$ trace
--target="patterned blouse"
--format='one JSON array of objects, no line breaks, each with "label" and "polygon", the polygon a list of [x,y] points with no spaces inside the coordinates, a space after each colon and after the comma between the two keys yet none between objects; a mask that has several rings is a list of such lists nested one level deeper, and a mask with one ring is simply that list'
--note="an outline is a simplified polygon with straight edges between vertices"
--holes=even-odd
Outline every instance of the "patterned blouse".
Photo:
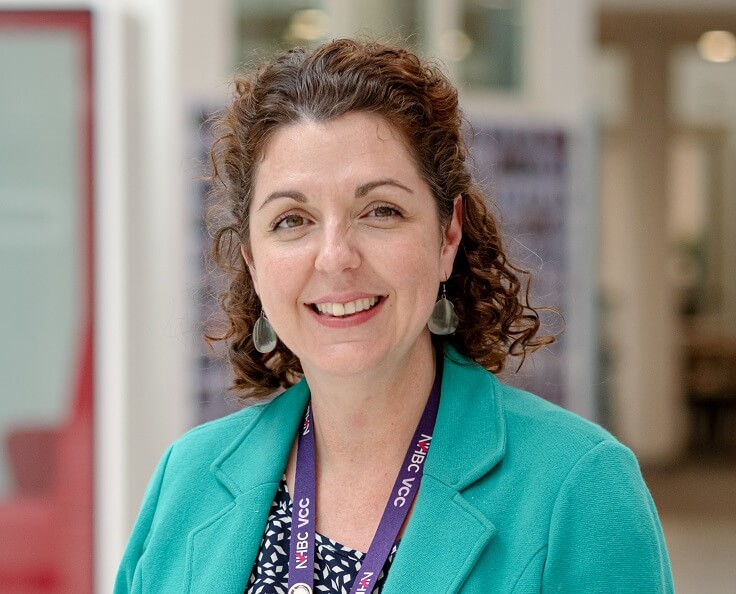
[{"label": "patterned blouse", "polygon": [[[282,479],[271,507],[264,534],[248,585],[245,594],[287,594],[289,545],[290,541],[292,504],[285,479]],[[350,590],[362,563],[365,553],[348,548],[316,532],[315,538],[316,552],[314,579],[314,592],[330,594],[349,594]],[[374,594],[379,594],[382,589],[389,569],[398,547],[398,543],[393,547],[373,590]]]}]

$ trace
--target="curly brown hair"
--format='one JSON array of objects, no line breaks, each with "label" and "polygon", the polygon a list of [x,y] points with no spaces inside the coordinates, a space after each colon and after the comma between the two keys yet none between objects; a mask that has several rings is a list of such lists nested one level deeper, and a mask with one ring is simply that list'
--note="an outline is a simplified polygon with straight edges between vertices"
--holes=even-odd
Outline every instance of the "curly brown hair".
[{"label": "curly brown hair", "polygon": [[211,149],[213,206],[208,221],[213,240],[212,259],[228,276],[228,286],[218,298],[228,321],[224,333],[207,339],[225,341],[234,373],[233,390],[239,395],[257,399],[296,382],[302,373],[300,361],[281,341],[272,353],[260,354],[253,345],[252,330],[261,312],[260,302],[239,248],[249,242],[249,210],[258,161],[270,137],[280,128],[305,120],[326,121],[357,110],[381,116],[401,132],[422,176],[432,192],[441,224],[446,227],[452,217],[454,197],[462,196],[463,226],[462,240],[446,287],[461,322],[453,335],[445,337],[460,352],[494,373],[501,371],[510,356],[523,357],[554,339],[537,336],[540,325],[538,313],[528,302],[528,284],[521,281],[526,272],[508,261],[496,221],[486,206],[483,193],[470,174],[457,91],[441,69],[401,47],[370,41],[338,38],[311,51],[294,49],[282,54],[249,74],[236,76],[234,101],[213,120],[215,140]]}]

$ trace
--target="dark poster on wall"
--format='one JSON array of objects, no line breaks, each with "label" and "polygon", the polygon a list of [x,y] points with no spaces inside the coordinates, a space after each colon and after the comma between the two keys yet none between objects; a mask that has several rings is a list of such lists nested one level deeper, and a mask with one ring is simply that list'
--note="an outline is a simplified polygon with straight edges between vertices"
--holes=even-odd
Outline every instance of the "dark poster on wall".
[{"label": "dark poster on wall", "polygon": [[238,407],[228,390],[232,377],[223,342],[207,342],[205,335],[214,336],[223,333],[224,319],[217,298],[219,294],[228,284],[223,274],[216,269],[209,257],[212,241],[206,225],[206,216],[211,204],[209,198],[211,184],[208,178],[211,172],[208,152],[213,140],[210,117],[219,110],[217,106],[205,106],[194,110],[192,120],[193,163],[197,170],[196,180],[192,187],[192,197],[194,204],[192,212],[197,214],[191,227],[192,251],[189,257],[197,324],[195,333],[198,338],[195,367],[197,371],[195,387],[197,399],[198,423],[206,422],[233,412]]},{"label": "dark poster on wall", "polygon": [[471,143],[475,177],[486,192],[492,212],[498,217],[510,261],[531,272],[530,303],[535,307],[549,307],[556,311],[541,311],[542,334],[556,336],[556,342],[529,357],[517,372],[519,361],[512,360],[500,376],[505,382],[535,393],[553,402],[564,405],[566,366],[564,327],[564,319],[567,302],[568,270],[566,225],[569,188],[568,139],[563,131],[552,129],[512,128],[481,125],[474,128]]}]

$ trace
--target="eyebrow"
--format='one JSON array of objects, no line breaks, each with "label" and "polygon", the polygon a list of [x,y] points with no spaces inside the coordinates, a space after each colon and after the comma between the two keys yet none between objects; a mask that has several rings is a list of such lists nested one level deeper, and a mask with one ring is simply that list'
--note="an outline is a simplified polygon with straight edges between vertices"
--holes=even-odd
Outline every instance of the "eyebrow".
[{"label": "eyebrow", "polygon": [[379,187],[387,185],[399,188],[410,194],[414,193],[410,188],[391,178],[388,178],[366,183],[360,186],[356,189],[355,196],[357,199],[365,196],[373,190]]},{"label": "eyebrow", "polygon": [[277,190],[268,194],[268,195],[260,206],[258,210],[262,210],[268,203],[276,199],[283,198],[289,198],[297,202],[302,203],[307,202],[307,198],[304,194],[298,191],[290,190]]},{"label": "eyebrow", "polygon": [[[410,194],[415,193],[410,188],[399,182],[393,179],[388,178],[374,181],[363,184],[358,187],[355,192],[355,198],[361,198],[365,196],[375,189],[382,186],[392,186],[403,190]],[[260,211],[271,201],[281,198],[288,198],[300,203],[304,203],[308,200],[303,193],[293,190],[278,190],[269,193],[259,208]]]}]

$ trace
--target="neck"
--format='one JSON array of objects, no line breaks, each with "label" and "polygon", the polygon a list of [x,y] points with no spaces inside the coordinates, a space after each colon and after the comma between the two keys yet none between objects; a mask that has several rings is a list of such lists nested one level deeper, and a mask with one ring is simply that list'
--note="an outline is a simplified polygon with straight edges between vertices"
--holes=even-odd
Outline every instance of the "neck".
[{"label": "neck", "polygon": [[396,361],[390,366],[359,377],[326,377],[304,370],[310,387],[315,430],[317,468],[337,473],[361,472],[368,467],[382,468],[399,464],[404,455],[424,409],[435,376],[435,357],[430,339],[420,344],[404,359]]},{"label": "neck", "polygon": [[[376,372],[358,377],[327,377],[303,367],[310,388],[315,444],[317,501],[316,530],[354,549],[366,551],[372,540],[404,457],[428,399],[435,373],[435,358],[431,340],[427,337],[408,356]],[[293,494],[296,463],[296,442],[286,468],[288,486]]]}]

